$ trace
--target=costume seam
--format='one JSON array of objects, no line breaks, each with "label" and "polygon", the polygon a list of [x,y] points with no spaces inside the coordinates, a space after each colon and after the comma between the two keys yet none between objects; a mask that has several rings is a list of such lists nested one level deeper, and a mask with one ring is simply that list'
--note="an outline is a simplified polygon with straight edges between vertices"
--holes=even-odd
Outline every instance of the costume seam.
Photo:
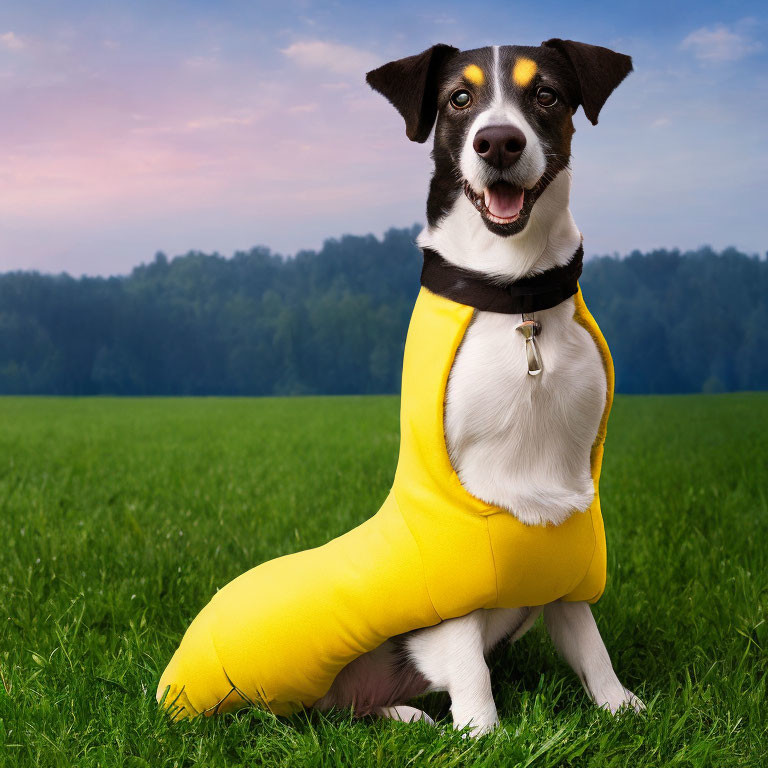
[{"label": "costume seam", "polygon": [[[574,304],[574,318],[579,325],[586,330],[595,344],[603,366],[606,379],[606,398],[604,410],[595,440],[591,449],[590,462],[594,494],[594,498],[589,508],[590,520],[593,533],[593,551],[587,568],[581,582],[574,587],[574,591],[587,579],[592,569],[598,548],[598,540],[594,517],[594,504],[599,502],[599,469],[596,477],[595,471],[596,467],[595,456],[600,447],[604,445],[607,434],[607,425],[613,402],[614,378],[612,361],[607,344],[594,319],[586,305],[579,285]],[[595,602],[604,591],[604,587],[586,601]]]},{"label": "costume seam", "polygon": [[442,621],[444,620],[442,616],[436,607],[431,593],[429,581],[427,577],[427,570],[425,565],[421,547],[417,538],[406,517],[403,513],[399,500],[398,501],[396,491],[393,487],[392,492],[392,496],[399,515],[403,521],[411,536],[418,552],[422,570],[426,592],[435,615]]},{"label": "costume seam", "polygon": [[496,558],[493,545],[493,538],[491,535],[489,521],[489,516],[484,517],[486,528],[486,532],[488,539],[489,547],[493,566],[494,576],[494,581],[496,594],[495,603],[494,602],[495,607],[499,607],[499,597],[500,593],[499,586],[499,574],[496,562]]}]

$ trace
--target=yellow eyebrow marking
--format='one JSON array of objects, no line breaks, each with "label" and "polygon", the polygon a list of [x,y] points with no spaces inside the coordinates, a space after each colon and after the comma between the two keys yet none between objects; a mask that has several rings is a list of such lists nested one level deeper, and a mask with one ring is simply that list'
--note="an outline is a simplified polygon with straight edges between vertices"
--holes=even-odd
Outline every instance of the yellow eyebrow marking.
[{"label": "yellow eyebrow marking", "polygon": [[531,82],[537,71],[537,66],[535,62],[527,58],[519,58],[515,63],[512,76],[515,83],[521,87],[525,87]]},{"label": "yellow eyebrow marking", "polygon": [[465,69],[463,73],[465,78],[474,84],[479,86],[484,84],[485,78],[483,70],[478,66],[474,64],[470,64]]}]

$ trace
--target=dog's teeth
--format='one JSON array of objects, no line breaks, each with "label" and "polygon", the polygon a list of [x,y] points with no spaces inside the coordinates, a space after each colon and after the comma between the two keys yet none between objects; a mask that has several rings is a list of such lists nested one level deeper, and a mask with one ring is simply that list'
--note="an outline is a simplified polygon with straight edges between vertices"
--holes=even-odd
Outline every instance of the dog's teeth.
[{"label": "dog's teeth", "polygon": [[480,198],[476,198],[474,202],[476,208],[480,210],[483,206],[483,202]]}]

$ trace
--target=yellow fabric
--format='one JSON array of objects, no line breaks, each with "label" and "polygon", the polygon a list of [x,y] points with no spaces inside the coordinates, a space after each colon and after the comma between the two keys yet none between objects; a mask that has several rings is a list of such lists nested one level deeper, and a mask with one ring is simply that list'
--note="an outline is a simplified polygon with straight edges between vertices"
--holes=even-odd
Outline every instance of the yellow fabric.
[{"label": "yellow fabric", "polygon": [[526,526],[509,513],[480,501],[464,490],[448,458],[443,427],[444,395],[454,356],[475,310],[422,289],[416,302],[407,337],[403,369],[400,454],[392,489],[378,513],[360,526],[321,547],[272,560],[253,568],[221,589],[194,620],[159,682],[158,695],[169,689],[164,702],[176,718],[216,712],[253,703],[287,715],[322,698],[343,666],[393,636],[482,608],[540,605],[556,599],[597,601],[604,588],[606,561],[604,532],[597,490],[605,429],[612,398],[613,373],[609,350],[579,291],[575,298],[575,318],[593,337],[603,359],[608,387],[606,406],[591,459],[596,498],[588,510],[576,513],[560,526]]}]

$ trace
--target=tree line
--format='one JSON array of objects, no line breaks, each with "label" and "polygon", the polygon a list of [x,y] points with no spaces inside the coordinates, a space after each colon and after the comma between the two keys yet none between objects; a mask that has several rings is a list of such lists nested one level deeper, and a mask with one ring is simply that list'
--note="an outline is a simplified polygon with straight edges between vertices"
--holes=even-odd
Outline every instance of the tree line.
[{"label": "tree line", "polygon": [[[419,286],[421,256],[413,241],[419,228],[389,230],[382,238],[349,235],[326,241],[320,251],[303,251],[288,259],[260,246],[227,258],[195,252],[169,260],[163,253],[124,276],[104,278],[13,272],[0,275],[0,394],[119,395],[261,395],[390,393],[399,391],[402,352],[409,317]],[[696,251],[663,250],[587,260],[581,282],[586,300],[610,344],[617,372],[617,391],[628,393],[663,393],[768,389],[768,261],[730,248],[718,254],[706,246]]]}]

